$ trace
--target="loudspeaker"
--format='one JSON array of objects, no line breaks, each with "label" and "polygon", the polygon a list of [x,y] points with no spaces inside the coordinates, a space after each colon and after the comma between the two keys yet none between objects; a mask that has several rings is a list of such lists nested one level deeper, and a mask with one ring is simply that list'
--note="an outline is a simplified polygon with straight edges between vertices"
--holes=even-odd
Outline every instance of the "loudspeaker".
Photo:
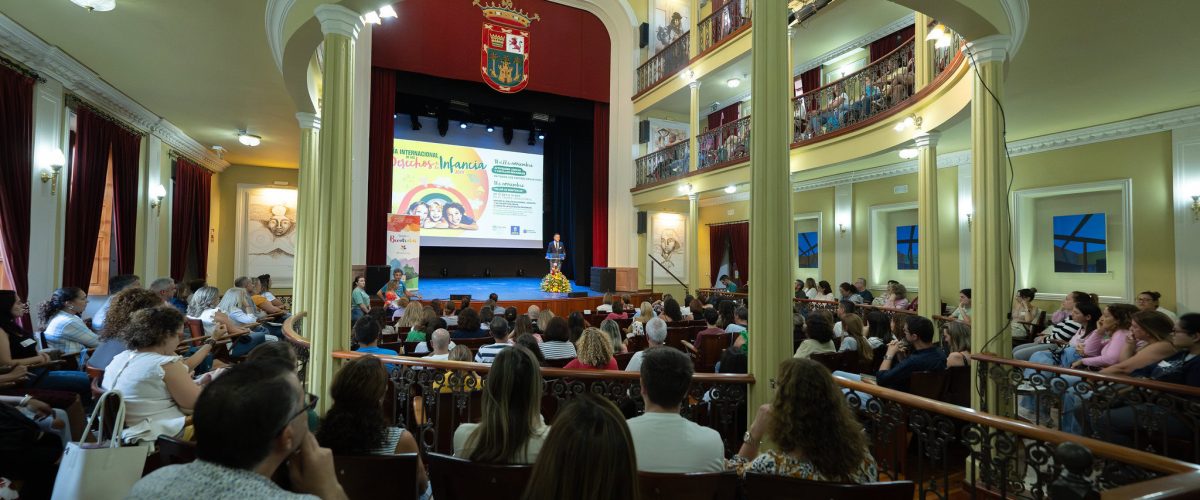
[{"label": "loudspeaker", "polygon": [[364,275],[366,279],[366,289],[368,294],[372,294],[384,287],[391,278],[391,268],[387,265],[372,265],[365,268]]},{"label": "loudspeaker", "polygon": [[574,298],[587,297],[589,293],[585,292],[570,292],[567,294],[569,298]]},{"label": "loudspeaker", "polygon": [[647,212],[643,211],[637,211],[637,234],[645,234],[647,230]]},{"label": "loudspeaker", "polygon": [[649,23],[641,23],[639,26],[639,48],[646,48],[649,44]]},{"label": "loudspeaker", "polygon": [[639,144],[647,144],[650,140],[650,124],[649,120],[643,120],[639,122],[638,127],[638,138]]},{"label": "loudspeaker", "polygon": [[467,300],[471,300],[471,295],[467,294],[452,294],[449,296],[449,300],[458,301]]}]

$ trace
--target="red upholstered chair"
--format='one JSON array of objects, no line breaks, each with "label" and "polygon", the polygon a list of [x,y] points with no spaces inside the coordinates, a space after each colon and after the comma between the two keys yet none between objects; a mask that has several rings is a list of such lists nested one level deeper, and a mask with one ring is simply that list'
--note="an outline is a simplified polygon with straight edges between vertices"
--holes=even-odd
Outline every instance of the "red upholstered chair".
[{"label": "red upholstered chair", "polygon": [[747,472],[744,485],[747,498],[755,500],[790,500],[800,498],[816,498],[834,500],[858,500],[862,499],[881,500],[909,500],[913,498],[914,484],[910,481],[900,481],[860,484],[845,484],[802,480],[783,476]]},{"label": "red upholstered chair", "polygon": [[531,465],[483,464],[439,453],[428,453],[425,458],[429,468],[429,478],[432,484],[434,497],[439,500],[472,500],[485,498],[489,500],[517,500],[521,498],[532,471]]},{"label": "red upholstered chair", "polygon": [[677,499],[704,500],[721,500],[737,498],[738,482],[738,476],[732,471],[717,473],[682,473],[678,474],[668,473],[639,472],[638,477],[642,500]]}]

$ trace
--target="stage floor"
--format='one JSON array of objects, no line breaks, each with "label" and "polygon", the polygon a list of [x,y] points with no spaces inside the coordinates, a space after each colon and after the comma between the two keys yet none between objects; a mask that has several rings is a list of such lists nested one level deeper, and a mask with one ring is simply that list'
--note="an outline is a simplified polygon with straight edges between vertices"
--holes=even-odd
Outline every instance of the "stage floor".
[{"label": "stage floor", "polygon": [[[472,301],[485,302],[490,293],[497,293],[500,301],[557,299],[567,297],[566,293],[551,293],[540,291],[541,277],[475,278],[428,278],[422,277],[419,281],[419,292],[426,301],[436,298],[448,299],[451,294],[470,294]],[[573,292],[587,292],[588,296],[600,296],[604,295],[588,288],[579,286],[572,281],[571,286]]]}]

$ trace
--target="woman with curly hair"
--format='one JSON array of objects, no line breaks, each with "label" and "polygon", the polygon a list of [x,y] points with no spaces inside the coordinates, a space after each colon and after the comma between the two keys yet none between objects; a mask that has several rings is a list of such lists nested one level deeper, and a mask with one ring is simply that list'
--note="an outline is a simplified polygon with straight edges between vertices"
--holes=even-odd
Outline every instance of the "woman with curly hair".
[{"label": "woman with curly hair", "polygon": [[114,295],[111,301],[107,315],[104,329],[99,332],[100,344],[92,355],[87,361],[88,366],[104,370],[116,355],[126,350],[125,341],[121,338],[122,332],[128,324],[132,314],[137,311],[163,305],[163,299],[156,293],[148,289],[138,288],[128,288]]},{"label": "woman with curly hair", "polygon": [[584,329],[576,345],[577,357],[563,367],[567,369],[602,370],[619,370],[618,366],[614,357],[612,343],[607,334],[595,327],[589,327]]},{"label": "woman with curly hair", "polygon": [[[414,436],[400,427],[390,426],[385,417],[382,405],[388,386],[388,374],[382,362],[373,355],[365,355],[347,362],[335,375],[329,390],[334,403],[327,412],[316,434],[317,439],[321,446],[329,448],[337,455],[389,455],[419,452]],[[417,469],[418,488],[423,491],[422,498],[428,498],[431,494],[426,474],[418,456]]]},{"label": "woman with curly hair", "polygon": [[[829,371],[817,361],[793,358],[781,362],[774,402],[760,406],[744,442],[737,454],[727,462],[727,466],[742,475],[748,472],[779,475],[808,480],[848,483],[866,483],[878,480],[877,466],[869,451],[867,438],[861,425],[853,415],[841,390],[836,386]],[[760,442],[768,435],[778,448],[758,454]]]}]

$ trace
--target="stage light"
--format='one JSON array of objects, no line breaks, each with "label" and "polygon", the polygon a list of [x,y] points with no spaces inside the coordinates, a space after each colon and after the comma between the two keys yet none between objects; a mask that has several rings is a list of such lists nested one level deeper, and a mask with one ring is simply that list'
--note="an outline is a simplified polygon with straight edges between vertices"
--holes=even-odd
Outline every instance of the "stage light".
[{"label": "stage light", "polygon": [[382,21],[378,13],[374,11],[370,11],[363,15],[363,22],[367,24],[373,24],[378,25],[382,23]]},{"label": "stage light", "polygon": [[939,23],[927,33],[926,41],[936,41],[942,38],[947,34],[946,28],[943,24]]},{"label": "stage light", "polygon": [[378,14],[381,18],[396,18],[398,17],[397,13],[391,5],[385,5],[379,9]]},{"label": "stage light", "polygon": [[460,122],[460,126],[459,124],[460,129],[467,129],[469,125],[465,122]]},{"label": "stage light", "polygon": [[490,125],[489,124],[486,128],[486,130],[489,134],[490,133],[494,132],[494,127]]},{"label": "stage light", "polygon": [[539,132],[537,136],[538,140],[544,140],[545,138],[544,133]]}]

